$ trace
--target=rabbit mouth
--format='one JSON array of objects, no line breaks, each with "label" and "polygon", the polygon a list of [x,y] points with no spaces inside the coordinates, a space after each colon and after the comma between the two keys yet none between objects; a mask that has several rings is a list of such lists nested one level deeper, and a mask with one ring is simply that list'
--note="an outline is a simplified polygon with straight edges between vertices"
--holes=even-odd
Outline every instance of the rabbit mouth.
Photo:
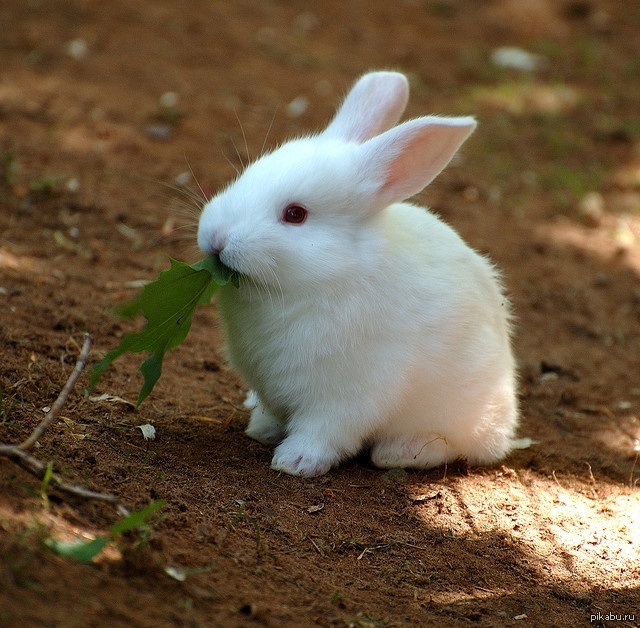
[{"label": "rabbit mouth", "polygon": [[[225,250],[220,252],[216,251],[210,254],[217,259],[217,265],[220,267],[221,271],[230,275],[234,273],[238,275],[242,273],[231,263],[229,263],[228,255],[225,254]],[[227,259],[225,260],[221,259],[224,254]]]},{"label": "rabbit mouth", "polygon": [[234,285],[242,279],[250,279],[256,275],[261,276],[261,270],[254,268],[254,265],[236,254],[233,250],[224,250],[216,256],[222,271],[232,277]]},{"label": "rabbit mouth", "polygon": [[220,265],[222,270],[230,275],[233,274],[240,274],[238,270],[230,266],[223,261],[220,257],[221,256],[216,256],[218,257],[219,265]]},{"label": "rabbit mouth", "polygon": [[216,283],[223,285],[230,283],[238,287],[242,273],[224,263],[218,254],[211,254],[207,259],[193,266],[195,268],[202,267],[208,269]]}]

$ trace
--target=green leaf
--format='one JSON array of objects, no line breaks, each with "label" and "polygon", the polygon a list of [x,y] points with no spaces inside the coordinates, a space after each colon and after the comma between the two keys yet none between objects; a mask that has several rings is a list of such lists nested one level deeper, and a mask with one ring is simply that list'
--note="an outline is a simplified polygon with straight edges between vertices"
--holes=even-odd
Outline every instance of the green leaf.
[{"label": "green leaf", "polygon": [[47,465],[45,471],[42,481],[40,489],[40,496],[45,497],[49,486],[53,476],[53,468],[54,464],[51,460]]},{"label": "green leaf", "polygon": [[81,563],[88,563],[92,561],[94,557],[100,553],[111,539],[103,537],[99,537],[91,541],[71,541],[73,542],[59,541],[52,538],[48,538],[44,540],[45,545],[55,553],[64,558],[70,558]]},{"label": "green leaf", "polygon": [[112,537],[127,531],[138,528],[145,524],[147,519],[166,505],[166,501],[162,500],[153,502],[141,510],[132,513],[114,524],[110,529],[110,533]]},{"label": "green leaf", "polygon": [[225,285],[230,282],[236,287],[239,287],[239,274],[230,269],[222,263],[217,255],[215,256],[212,255],[192,265],[191,267],[198,270],[205,269],[211,274],[215,283],[219,285]]},{"label": "green leaf", "polygon": [[158,500],[118,521],[110,529],[110,537],[99,537],[90,541],[60,541],[50,537],[44,540],[44,544],[55,553],[64,558],[69,558],[81,563],[88,563],[103,550],[108,543],[114,540],[116,536],[130,530],[142,527],[151,516],[166,505],[166,501]]},{"label": "green leaf", "polygon": [[136,299],[122,307],[118,312],[120,316],[130,318],[142,314],[147,320],[146,326],[140,331],[125,335],[117,348],[111,350],[91,371],[89,379],[93,388],[112,362],[125,353],[137,353],[145,351],[152,354],[142,364],[139,369],[145,380],[138,396],[137,405],[141,404],[150,393],[161,376],[163,359],[166,352],[182,343],[189,331],[193,314],[197,306],[208,303],[220,286],[232,283],[237,287],[239,283],[238,275],[225,266],[217,256],[210,256],[192,266],[170,258],[171,268],[161,272],[156,280],[146,285]]}]

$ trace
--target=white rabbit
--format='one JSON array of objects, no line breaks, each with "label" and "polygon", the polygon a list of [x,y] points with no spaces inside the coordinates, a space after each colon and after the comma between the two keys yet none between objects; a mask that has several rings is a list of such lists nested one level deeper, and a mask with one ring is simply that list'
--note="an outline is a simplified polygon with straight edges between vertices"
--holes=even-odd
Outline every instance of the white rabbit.
[{"label": "white rabbit", "polygon": [[462,457],[472,464],[494,463],[509,451],[517,422],[514,361],[510,344],[509,307],[495,269],[486,259],[469,248],[454,231],[426,209],[402,202],[424,188],[446,165],[477,124],[471,117],[420,117],[396,126],[409,98],[406,77],[394,72],[367,73],[356,83],[327,129],[318,135],[293,140],[254,162],[232,183],[205,205],[199,222],[198,245],[206,254],[218,254],[223,263],[240,273],[240,287],[226,286],[219,291],[218,308],[225,331],[230,362],[252,388],[246,404],[253,408],[246,434],[263,443],[277,444],[271,468],[295,475],[316,477],[368,447],[375,466],[430,468]]}]

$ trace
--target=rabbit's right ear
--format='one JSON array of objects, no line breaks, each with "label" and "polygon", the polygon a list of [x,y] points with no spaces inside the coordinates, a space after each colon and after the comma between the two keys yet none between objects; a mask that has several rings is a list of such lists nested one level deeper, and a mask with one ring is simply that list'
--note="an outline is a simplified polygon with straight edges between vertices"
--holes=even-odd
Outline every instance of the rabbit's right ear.
[{"label": "rabbit's right ear", "polygon": [[419,192],[437,176],[476,127],[476,121],[471,117],[439,117],[429,116],[407,121],[370,140],[357,148],[360,154],[359,161],[358,179],[364,193],[370,196],[370,207],[374,212],[393,203],[403,201]]},{"label": "rabbit's right ear", "polygon": [[322,135],[347,141],[362,143],[392,128],[399,120],[407,104],[409,93],[408,81],[404,75],[396,72],[371,72],[361,77],[351,89],[337,113]]}]

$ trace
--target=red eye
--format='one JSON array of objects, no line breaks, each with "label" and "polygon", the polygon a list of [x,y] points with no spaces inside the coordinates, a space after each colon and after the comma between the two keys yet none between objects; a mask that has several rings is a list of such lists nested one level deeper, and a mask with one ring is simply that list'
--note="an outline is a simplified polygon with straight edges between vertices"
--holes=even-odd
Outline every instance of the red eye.
[{"label": "red eye", "polygon": [[308,213],[306,209],[300,205],[296,204],[291,204],[286,207],[283,212],[282,217],[282,221],[286,223],[293,224],[302,224],[306,219]]}]

